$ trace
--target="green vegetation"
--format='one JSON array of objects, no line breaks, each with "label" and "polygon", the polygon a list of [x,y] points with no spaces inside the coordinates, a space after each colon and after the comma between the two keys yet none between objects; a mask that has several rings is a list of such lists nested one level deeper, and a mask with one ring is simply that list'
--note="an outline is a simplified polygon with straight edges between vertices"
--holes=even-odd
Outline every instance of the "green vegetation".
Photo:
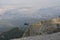
[{"label": "green vegetation", "polygon": [[24,30],[22,30],[17,27],[15,28],[14,28],[8,31],[1,34],[0,36],[0,40],[7,40],[17,38],[21,38],[24,32]]}]

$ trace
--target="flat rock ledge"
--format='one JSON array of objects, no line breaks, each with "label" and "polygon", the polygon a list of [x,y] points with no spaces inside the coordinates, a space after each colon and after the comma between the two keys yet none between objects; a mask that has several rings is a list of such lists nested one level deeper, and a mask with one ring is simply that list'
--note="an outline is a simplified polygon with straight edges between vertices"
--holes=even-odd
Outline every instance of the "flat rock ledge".
[{"label": "flat rock ledge", "polygon": [[13,40],[60,40],[60,32],[57,32],[59,33],[55,33],[46,35],[42,35],[38,36],[40,35],[34,36],[27,37],[16,39],[10,39]]}]

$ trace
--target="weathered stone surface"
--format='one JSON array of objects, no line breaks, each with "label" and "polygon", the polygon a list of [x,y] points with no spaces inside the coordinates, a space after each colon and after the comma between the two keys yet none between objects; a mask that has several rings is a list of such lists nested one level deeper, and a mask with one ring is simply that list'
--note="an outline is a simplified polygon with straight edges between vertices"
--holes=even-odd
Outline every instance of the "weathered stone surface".
[{"label": "weathered stone surface", "polygon": [[41,36],[37,35],[39,36],[34,36],[28,37],[17,39],[10,39],[13,40],[60,40],[60,32],[58,33],[51,34],[49,35],[50,34],[46,35],[39,35]]}]

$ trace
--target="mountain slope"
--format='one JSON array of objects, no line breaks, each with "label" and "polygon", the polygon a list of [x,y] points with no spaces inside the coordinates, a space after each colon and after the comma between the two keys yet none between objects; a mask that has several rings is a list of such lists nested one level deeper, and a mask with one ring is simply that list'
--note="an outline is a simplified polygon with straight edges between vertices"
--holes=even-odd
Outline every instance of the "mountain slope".
[{"label": "mountain slope", "polygon": [[24,34],[23,37],[32,36],[39,35],[50,34],[58,32],[60,32],[60,17],[56,18],[55,18],[48,20],[42,21],[32,25],[33,26],[30,26]]}]

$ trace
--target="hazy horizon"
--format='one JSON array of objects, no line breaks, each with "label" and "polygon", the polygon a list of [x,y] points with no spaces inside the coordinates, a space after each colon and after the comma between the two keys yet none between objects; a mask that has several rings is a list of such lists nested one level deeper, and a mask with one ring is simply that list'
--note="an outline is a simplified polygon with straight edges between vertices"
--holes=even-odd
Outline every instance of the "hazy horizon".
[{"label": "hazy horizon", "polygon": [[[5,11],[10,9],[21,8],[21,11],[34,12],[41,8],[45,8],[50,7],[60,6],[60,0],[0,0],[0,15],[2,15]],[[28,9],[27,10],[27,8],[28,8]]]}]

